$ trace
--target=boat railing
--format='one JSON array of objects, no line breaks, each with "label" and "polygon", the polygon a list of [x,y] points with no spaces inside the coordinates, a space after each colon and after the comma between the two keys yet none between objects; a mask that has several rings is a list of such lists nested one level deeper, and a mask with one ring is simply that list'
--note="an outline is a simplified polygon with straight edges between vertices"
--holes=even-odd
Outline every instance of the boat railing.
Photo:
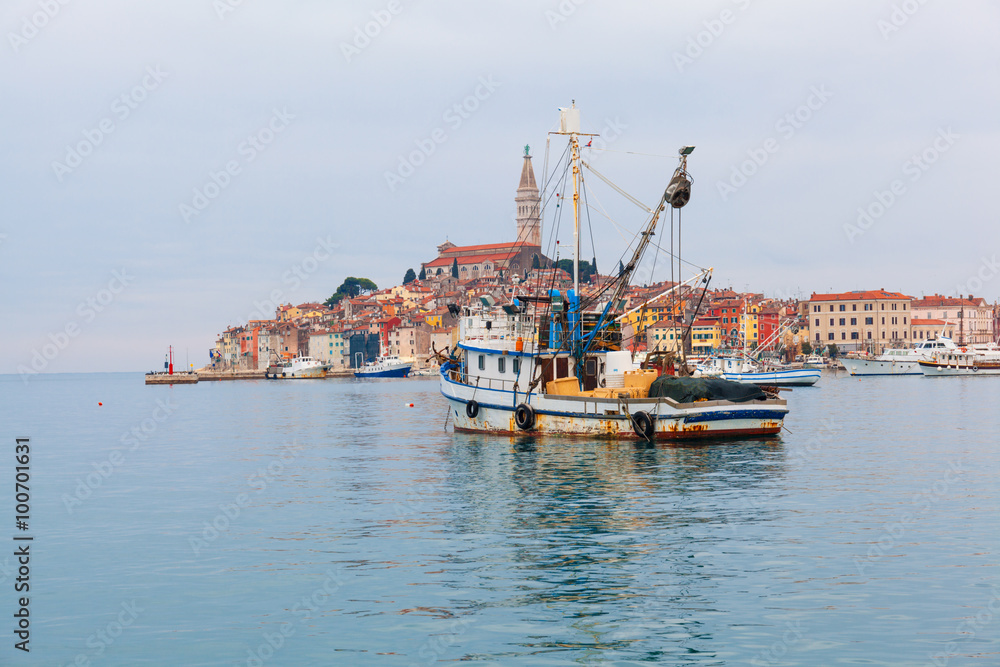
[{"label": "boat railing", "polygon": [[463,373],[458,369],[453,369],[449,371],[449,377],[452,381],[476,388],[511,392],[515,391],[515,384],[517,385],[516,390],[520,392],[525,391],[528,383],[515,380],[510,380],[477,376],[470,377],[467,373]]}]

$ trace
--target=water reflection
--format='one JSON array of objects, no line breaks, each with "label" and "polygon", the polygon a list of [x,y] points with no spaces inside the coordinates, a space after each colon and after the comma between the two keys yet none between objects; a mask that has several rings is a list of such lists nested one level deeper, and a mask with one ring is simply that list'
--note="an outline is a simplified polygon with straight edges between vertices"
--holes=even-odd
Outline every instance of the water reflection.
[{"label": "water reflection", "polygon": [[464,563],[475,569],[483,599],[477,613],[489,616],[491,609],[504,609],[538,630],[516,640],[522,652],[601,650],[602,658],[655,659],[669,653],[677,662],[698,661],[713,654],[713,618],[720,612],[719,579],[736,575],[713,553],[738,543],[742,526],[774,520],[774,509],[758,500],[785,476],[786,453],[779,439],[700,443],[695,446],[662,445],[637,447],[634,443],[576,441],[524,437],[505,439],[471,434],[455,434],[443,455],[454,531],[493,538],[491,550],[479,550]]}]

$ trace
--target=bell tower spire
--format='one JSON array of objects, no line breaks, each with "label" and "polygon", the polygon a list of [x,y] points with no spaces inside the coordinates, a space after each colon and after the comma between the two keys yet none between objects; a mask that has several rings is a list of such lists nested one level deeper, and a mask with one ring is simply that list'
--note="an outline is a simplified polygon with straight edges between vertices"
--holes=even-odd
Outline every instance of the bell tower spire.
[{"label": "bell tower spire", "polygon": [[517,243],[532,246],[541,246],[541,219],[540,215],[541,201],[531,161],[530,146],[526,145],[524,149],[524,156],[520,180],[515,199],[516,207],[516,221]]}]

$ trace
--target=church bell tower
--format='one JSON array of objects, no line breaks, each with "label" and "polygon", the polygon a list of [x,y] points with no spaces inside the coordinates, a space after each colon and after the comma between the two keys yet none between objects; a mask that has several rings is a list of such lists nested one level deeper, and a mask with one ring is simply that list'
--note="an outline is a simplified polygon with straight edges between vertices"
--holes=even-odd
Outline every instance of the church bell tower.
[{"label": "church bell tower", "polygon": [[517,243],[522,245],[535,246],[541,246],[541,201],[531,162],[530,147],[526,145],[524,149],[524,157],[520,181],[515,198],[516,206],[516,217]]}]

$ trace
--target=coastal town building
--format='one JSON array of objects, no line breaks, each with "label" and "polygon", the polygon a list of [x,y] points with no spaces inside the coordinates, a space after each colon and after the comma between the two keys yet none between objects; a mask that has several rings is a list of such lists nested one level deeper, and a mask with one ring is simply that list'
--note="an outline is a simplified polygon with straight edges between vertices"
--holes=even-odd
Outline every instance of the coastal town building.
[{"label": "coastal town building", "polygon": [[935,294],[931,296],[914,300],[912,304],[913,318],[925,320],[941,320],[943,326],[947,325],[954,332],[953,341],[960,345],[985,344],[996,340],[996,331],[994,327],[994,307],[981,298],[970,295],[966,297],[947,297]]},{"label": "coastal town building", "polygon": [[874,290],[824,294],[813,293],[808,302],[808,309],[813,346],[835,344],[842,351],[870,349],[877,352],[887,347],[896,347],[910,344],[912,337],[910,333],[912,296],[880,289]]}]

